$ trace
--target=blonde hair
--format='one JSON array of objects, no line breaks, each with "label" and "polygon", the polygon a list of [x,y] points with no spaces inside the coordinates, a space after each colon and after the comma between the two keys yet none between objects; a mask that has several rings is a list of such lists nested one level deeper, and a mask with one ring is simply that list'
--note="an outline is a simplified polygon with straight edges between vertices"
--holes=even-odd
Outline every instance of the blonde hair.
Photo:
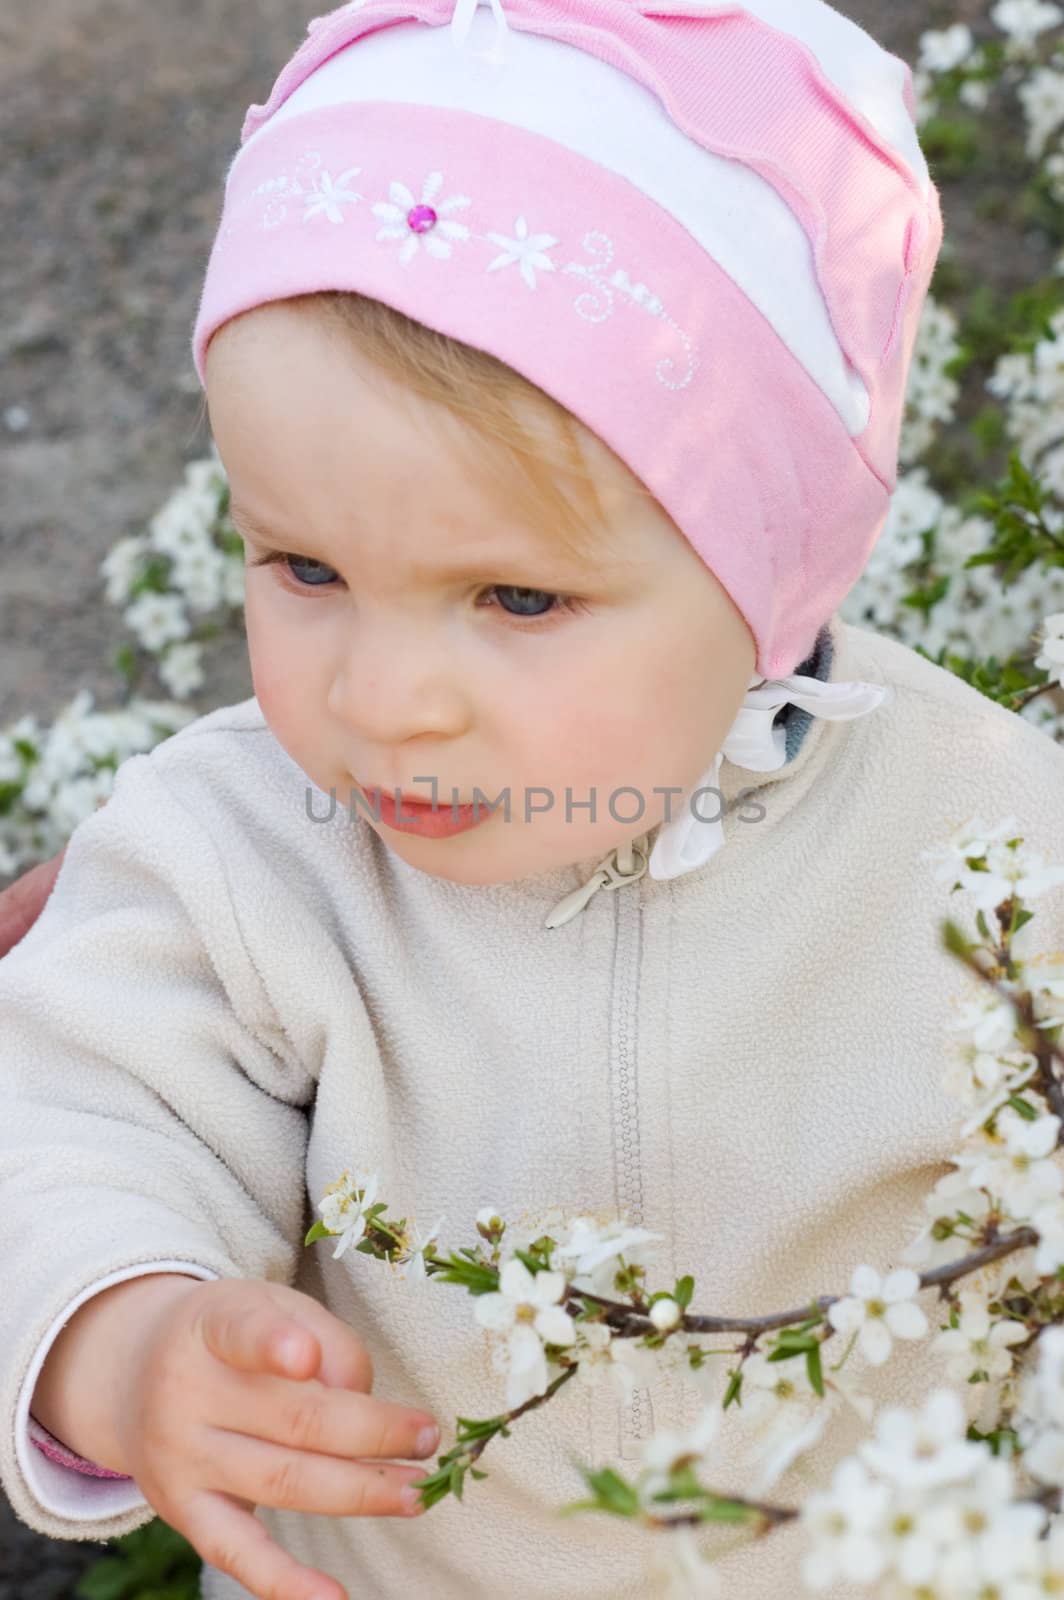
[{"label": "blonde hair", "polygon": [[[441,405],[467,424],[487,450],[485,461],[496,470],[529,518],[573,555],[586,560],[608,548],[608,528],[593,476],[580,450],[579,430],[585,426],[554,398],[494,355],[433,329],[384,302],[358,292],[329,290],[288,297],[285,303],[306,308],[332,324],[387,377],[402,387]],[[640,480],[614,455],[632,496],[654,498]],[[565,483],[577,491],[577,500],[565,492]]]}]

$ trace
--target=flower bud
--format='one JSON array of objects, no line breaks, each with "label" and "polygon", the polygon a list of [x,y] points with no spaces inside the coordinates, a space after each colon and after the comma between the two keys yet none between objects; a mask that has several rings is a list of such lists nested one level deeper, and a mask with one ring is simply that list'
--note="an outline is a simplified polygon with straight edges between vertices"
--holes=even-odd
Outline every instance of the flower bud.
[{"label": "flower bud", "polygon": [[665,1297],[655,1301],[649,1311],[649,1318],[660,1332],[667,1332],[675,1328],[682,1319],[682,1311],[676,1301],[670,1297]]},{"label": "flower bud", "polygon": [[500,1240],[505,1229],[505,1224],[496,1212],[495,1208],[488,1206],[477,1212],[476,1219],[477,1230],[481,1236],[490,1242]]}]

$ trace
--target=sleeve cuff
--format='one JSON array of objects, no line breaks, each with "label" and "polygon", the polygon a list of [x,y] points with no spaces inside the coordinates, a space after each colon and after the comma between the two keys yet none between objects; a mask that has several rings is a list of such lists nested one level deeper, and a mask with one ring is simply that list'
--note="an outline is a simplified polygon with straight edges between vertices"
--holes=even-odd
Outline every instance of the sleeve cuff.
[{"label": "sleeve cuff", "polygon": [[105,1289],[137,1277],[169,1272],[208,1281],[219,1275],[191,1262],[167,1260],[143,1263],[111,1273],[89,1285],[57,1315],[40,1342],[23,1382],[15,1412],[15,1455],[31,1493],[45,1511],[58,1518],[82,1522],[108,1519],[148,1504],[132,1479],[83,1459],[43,1428],[30,1413],[35,1386],[49,1351],[60,1331],[84,1302]]}]

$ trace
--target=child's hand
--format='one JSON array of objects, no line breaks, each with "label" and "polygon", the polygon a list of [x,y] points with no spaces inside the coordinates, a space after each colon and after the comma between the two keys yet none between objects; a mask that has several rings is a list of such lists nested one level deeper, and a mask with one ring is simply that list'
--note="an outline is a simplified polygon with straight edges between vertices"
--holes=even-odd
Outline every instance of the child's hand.
[{"label": "child's hand", "polygon": [[335,1516],[410,1515],[410,1509],[400,1498],[401,1487],[427,1475],[424,1469],[392,1464],[392,1459],[431,1456],[439,1438],[430,1414],[371,1397],[372,1358],[353,1331],[312,1298],[288,1287],[254,1279],[187,1283],[181,1294],[167,1297],[132,1345],[124,1385],[126,1401],[113,1426],[128,1471],[153,1507],[191,1542],[208,1563],[232,1576],[262,1600],[348,1600],[343,1586],[283,1552],[252,1513],[256,1504]]},{"label": "child's hand", "polygon": [[66,850],[65,846],[54,857],[29,869],[0,893],[0,959],[4,956],[24,937],[39,915],[54,885]]}]

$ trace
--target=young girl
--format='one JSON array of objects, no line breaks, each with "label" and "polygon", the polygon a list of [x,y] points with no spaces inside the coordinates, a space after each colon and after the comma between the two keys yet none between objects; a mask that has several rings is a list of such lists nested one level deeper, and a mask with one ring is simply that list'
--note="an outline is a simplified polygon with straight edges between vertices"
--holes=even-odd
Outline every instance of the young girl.
[{"label": "young girl", "polygon": [[[466,1292],[302,1241],[323,1192],[345,1172],[376,1175],[390,1216],[434,1224],[441,1253],[471,1244],[486,1207],[508,1221],[504,1259],[561,1212],[656,1232],[648,1289],[694,1274],[697,1312],[769,1313],[847,1290],[854,1265],[896,1266],[958,1141],[958,1107],[941,1086],[959,970],[939,942],[950,899],[920,856],[971,816],[1015,816],[1030,843],[1064,861],[1064,751],[915,652],[838,618],[888,512],[910,356],[942,234],[938,197],[915,138],[910,70],[821,0],[751,0],[739,6],[516,0],[479,12],[464,0],[358,0],[316,21],[264,105],[248,111],[207,273],[192,346],[248,560],[246,619],[255,693],[122,764],[110,802],[75,830],[44,911],[1,963],[2,1485],[21,1519],[53,1537],[105,1539],[162,1514],[202,1552],[207,1599],[646,1600],[652,1530],[610,1517],[556,1515],[587,1492],[576,1463],[636,1475],[653,1432],[690,1427],[736,1357],[716,1357],[704,1393],[674,1369],[621,1389],[592,1368],[490,1445],[464,1495],[411,1516],[400,1493],[452,1445],[455,1419],[504,1411],[506,1349],[487,1342]],[[726,1529],[717,1570],[733,1600],[793,1597],[801,1539],[795,1526],[740,1549]],[[865,1425],[841,1405],[820,1442],[773,1487],[782,1504],[826,1483]],[[917,1404],[940,1375],[915,1344],[859,1378],[873,1400]],[[725,1412],[714,1488],[749,1493],[745,1418]],[[1039,938],[1064,942],[1060,896],[1039,908]]]}]

